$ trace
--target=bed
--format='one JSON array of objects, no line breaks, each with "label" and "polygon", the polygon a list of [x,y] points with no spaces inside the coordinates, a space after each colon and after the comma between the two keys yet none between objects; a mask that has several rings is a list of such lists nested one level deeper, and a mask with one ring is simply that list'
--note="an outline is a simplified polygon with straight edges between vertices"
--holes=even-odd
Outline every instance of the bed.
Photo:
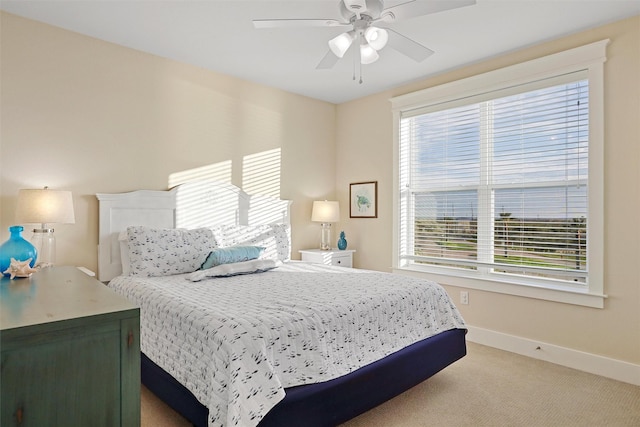
[{"label": "bed", "polygon": [[[183,184],[167,191],[140,191],[118,194],[99,194],[99,279],[141,306],[142,383],[196,426],[285,426],[290,425],[333,426],[349,420],[429,378],[466,354],[464,321],[444,290],[434,282],[386,273],[304,263],[291,260],[290,201],[249,194],[231,185],[207,180]],[[257,250],[260,255],[234,257],[239,250]],[[216,258],[212,268],[199,269],[200,265]]]}]

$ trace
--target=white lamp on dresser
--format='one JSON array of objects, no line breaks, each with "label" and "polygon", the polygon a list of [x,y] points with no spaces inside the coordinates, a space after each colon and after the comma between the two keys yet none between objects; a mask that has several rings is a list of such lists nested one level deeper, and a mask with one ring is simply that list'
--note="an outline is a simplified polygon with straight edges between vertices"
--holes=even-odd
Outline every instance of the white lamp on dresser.
[{"label": "white lamp on dresser", "polygon": [[337,201],[323,201],[314,201],[312,212],[312,222],[320,222],[322,225],[322,236],[320,249],[325,250],[329,250],[331,247],[331,223],[338,222],[340,217],[339,204]]},{"label": "white lamp on dresser", "polygon": [[16,222],[23,224],[40,224],[41,228],[33,230],[32,244],[37,248],[37,267],[47,267],[56,263],[56,247],[54,229],[49,226],[56,223],[74,224],[75,218],[71,191],[53,190],[44,187],[44,189],[23,189],[19,190],[16,212]]}]

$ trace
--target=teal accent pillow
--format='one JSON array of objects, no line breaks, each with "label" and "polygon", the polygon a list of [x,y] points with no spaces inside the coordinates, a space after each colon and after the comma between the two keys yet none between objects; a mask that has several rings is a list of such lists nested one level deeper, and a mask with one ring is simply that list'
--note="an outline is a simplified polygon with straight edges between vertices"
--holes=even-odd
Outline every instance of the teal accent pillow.
[{"label": "teal accent pillow", "polygon": [[259,258],[262,253],[265,249],[264,247],[256,246],[232,246],[234,247],[219,248],[213,249],[209,254],[199,269],[202,270],[209,269],[219,265],[228,264],[252,260]]}]

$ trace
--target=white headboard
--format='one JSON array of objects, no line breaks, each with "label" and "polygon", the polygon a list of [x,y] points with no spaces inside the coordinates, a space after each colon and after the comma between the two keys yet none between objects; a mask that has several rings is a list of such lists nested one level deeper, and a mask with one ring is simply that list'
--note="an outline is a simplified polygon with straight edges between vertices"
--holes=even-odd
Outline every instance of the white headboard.
[{"label": "white headboard", "polygon": [[142,190],[125,193],[114,194],[96,193],[99,203],[98,279],[102,281],[108,281],[120,274],[122,270],[118,237],[128,226],[140,225],[158,228],[184,228],[188,229],[226,224],[247,225],[290,223],[290,206],[292,202],[261,195],[249,195],[237,187],[230,184],[213,181],[196,181],[183,184],[166,191]]}]

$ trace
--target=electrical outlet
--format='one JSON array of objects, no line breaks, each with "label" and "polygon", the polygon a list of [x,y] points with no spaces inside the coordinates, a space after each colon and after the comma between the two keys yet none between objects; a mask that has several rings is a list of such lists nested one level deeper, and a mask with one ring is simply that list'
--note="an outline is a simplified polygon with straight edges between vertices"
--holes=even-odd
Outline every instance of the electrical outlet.
[{"label": "electrical outlet", "polygon": [[467,291],[460,291],[460,303],[464,305],[465,305],[469,304],[469,295]]}]

